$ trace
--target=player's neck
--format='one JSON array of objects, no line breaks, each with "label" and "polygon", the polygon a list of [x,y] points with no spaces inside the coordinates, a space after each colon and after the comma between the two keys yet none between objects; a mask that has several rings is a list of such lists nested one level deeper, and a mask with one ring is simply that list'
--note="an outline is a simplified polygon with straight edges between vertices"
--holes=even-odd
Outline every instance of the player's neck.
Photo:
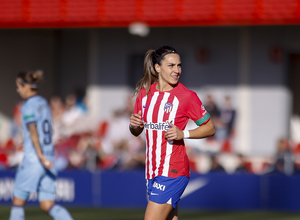
[{"label": "player's neck", "polygon": [[156,86],[156,89],[159,91],[163,92],[172,90],[177,84],[171,85],[173,84],[159,82],[158,83]]},{"label": "player's neck", "polygon": [[31,90],[31,91],[27,93],[25,98],[26,100],[29,99],[29,98],[34,96],[37,95],[37,91],[35,91]]}]

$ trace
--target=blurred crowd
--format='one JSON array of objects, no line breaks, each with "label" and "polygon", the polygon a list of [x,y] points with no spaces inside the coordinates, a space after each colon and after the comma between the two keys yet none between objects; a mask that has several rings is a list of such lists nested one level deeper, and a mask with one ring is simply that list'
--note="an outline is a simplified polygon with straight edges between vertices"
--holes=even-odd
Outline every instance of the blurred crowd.
[{"label": "blurred crowd", "polygon": [[[132,97],[129,98],[126,106],[122,109],[115,110],[112,118],[98,122],[90,115],[86,106],[85,95],[81,92],[76,91],[66,96],[64,100],[58,96],[54,96],[50,98],[49,103],[52,113],[53,125],[53,142],[55,146],[55,154],[56,160],[55,165],[58,171],[73,169],[85,169],[89,170],[104,169],[135,169],[144,168],[145,154],[145,143],[143,136],[139,137],[135,137],[131,135],[128,128],[130,115],[133,110],[133,103]],[[8,141],[0,146],[0,167],[3,169],[14,169],[21,163],[23,156],[22,146],[21,111],[22,102],[18,102],[14,108],[11,136]]]},{"label": "blurred crowd", "polygon": [[[124,108],[115,110],[112,117],[108,119],[100,121],[96,121],[90,115],[85,102],[85,96],[83,92],[76,91],[66,96],[64,100],[58,96],[53,96],[49,101],[53,119],[53,142],[55,146],[56,167],[58,171],[74,169],[83,169],[92,171],[99,169],[144,169],[146,146],[144,135],[135,138],[130,132],[128,128],[130,115],[133,111],[134,103],[134,98],[129,96]],[[279,139],[276,148],[278,153],[271,158],[259,158],[246,156],[236,151],[233,147],[234,143],[236,111],[233,105],[231,97],[225,95],[221,104],[217,104],[212,95],[207,95],[203,101],[206,109],[210,114],[216,128],[216,134],[212,137],[199,140],[186,140],[186,147],[190,162],[191,171],[201,173],[220,172],[229,174],[234,173],[264,174],[271,173],[283,173],[289,175],[297,173],[300,168],[300,145],[293,144],[287,139]],[[13,117],[10,137],[6,143],[0,145],[0,168],[5,169],[15,169],[21,162],[23,157],[22,144],[22,136],[20,110],[22,102],[18,102],[13,110]],[[190,120],[186,129],[192,129],[195,123]]]},{"label": "blurred crowd", "polygon": [[[187,153],[189,157],[191,170],[195,172],[202,173],[221,172],[230,174],[235,173],[264,174],[275,174],[273,173],[291,175],[300,173],[300,143],[294,142],[287,138],[278,138],[277,142],[274,147],[275,151],[275,155],[268,157],[243,155],[235,145],[235,133],[236,111],[232,99],[229,95],[224,95],[223,99],[217,103],[213,95],[208,94],[203,102],[207,111],[210,113],[212,120],[216,128],[215,136],[201,140],[185,140],[187,149]],[[193,128],[193,126],[188,126],[194,123],[192,122],[187,125],[188,128]]]}]

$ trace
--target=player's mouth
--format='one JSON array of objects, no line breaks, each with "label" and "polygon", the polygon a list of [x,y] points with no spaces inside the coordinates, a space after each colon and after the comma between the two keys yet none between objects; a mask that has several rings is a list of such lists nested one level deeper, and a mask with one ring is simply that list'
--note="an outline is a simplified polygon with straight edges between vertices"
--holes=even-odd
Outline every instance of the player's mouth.
[{"label": "player's mouth", "polygon": [[172,78],[176,80],[178,80],[180,75],[171,75]]}]

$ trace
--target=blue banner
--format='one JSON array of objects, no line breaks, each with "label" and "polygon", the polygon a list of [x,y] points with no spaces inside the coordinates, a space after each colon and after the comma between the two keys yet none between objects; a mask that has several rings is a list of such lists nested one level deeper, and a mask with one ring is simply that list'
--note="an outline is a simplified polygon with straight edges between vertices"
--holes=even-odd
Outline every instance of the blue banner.
[{"label": "blue banner", "polygon": [[[188,208],[205,209],[215,209],[238,210],[252,210],[260,208],[260,176],[252,175],[248,174],[230,175],[223,173],[214,173],[205,175],[192,174],[189,183],[181,199],[180,203],[180,207]],[[190,193],[187,195],[185,194]]]},{"label": "blue banner", "polygon": [[[300,197],[300,175],[289,176],[281,175],[268,175],[234,174],[230,175],[223,173],[215,173],[203,175],[192,173],[189,183],[179,203],[180,208],[200,209],[233,210],[289,210],[300,211],[299,199]],[[99,171],[95,172],[81,171],[68,171],[60,172],[57,179],[57,183],[56,202],[68,206],[105,207],[128,208],[145,208],[147,204],[146,185],[144,171]],[[15,172],[13,171],[0,171],[0,205],[11,205]],[[38,205],[37,193],[32,193],[27,204]]]}]

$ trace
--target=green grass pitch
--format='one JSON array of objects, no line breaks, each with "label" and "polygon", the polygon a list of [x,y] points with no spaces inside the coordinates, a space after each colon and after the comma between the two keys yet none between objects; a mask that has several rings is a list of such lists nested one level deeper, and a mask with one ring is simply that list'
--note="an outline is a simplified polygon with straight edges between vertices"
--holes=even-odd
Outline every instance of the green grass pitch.
[{"label": "green grass pitch", "polygon": [[[212,211],[183,210],[179,210],[179,219],[184,220],[272,220],[296,220],[300,219],[300,213],[282,212],[246,212]],[[140,209],[117,209],[83,208],[68,207],[68,209],[75,220],[142,220],[144,215],[144,210]],[[52,218],[43,212],[37,207],[32,207],[26,206],[25,211],[26,219],[31,220],[52,220]],[[4,220],[9,218],[10,207],[2,206],[0,209],[0,219]]]}]

